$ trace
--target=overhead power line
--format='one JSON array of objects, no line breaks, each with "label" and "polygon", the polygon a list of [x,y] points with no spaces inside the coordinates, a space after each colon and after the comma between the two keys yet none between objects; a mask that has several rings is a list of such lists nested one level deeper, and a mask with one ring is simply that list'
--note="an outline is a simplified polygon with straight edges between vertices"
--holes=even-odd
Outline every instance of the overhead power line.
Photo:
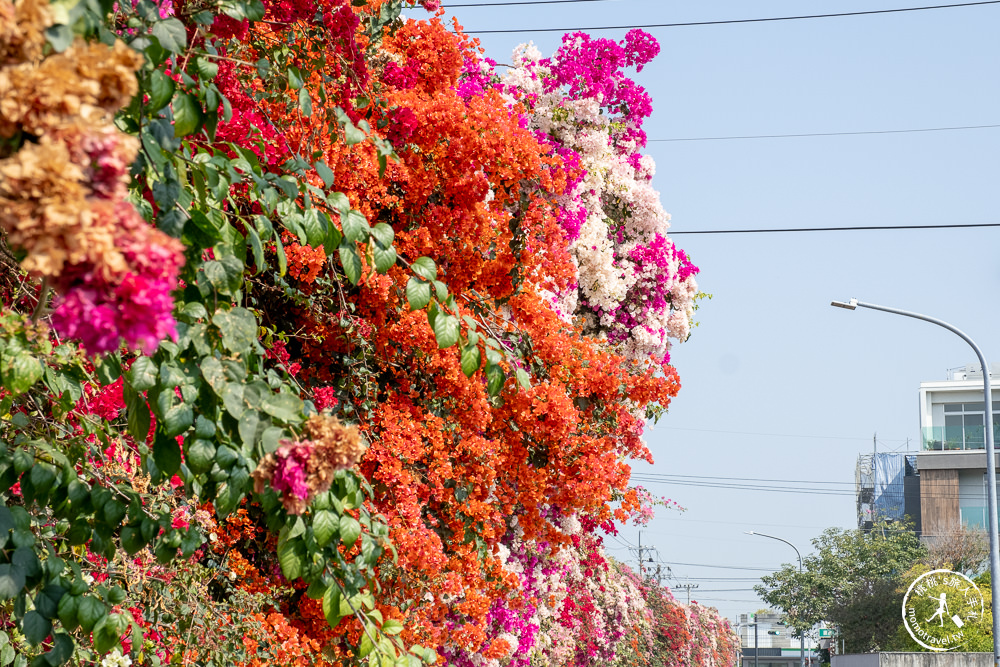
[{"label": "overhead power line", "polygon": [[750,135],[744,135],[705,137],[651,139],[646,142],[683,142],[706,141],[741,140],[786,138],[846,136],[875,135],[936,132],[1000,128],[1000,124],[988,124],[990,125],[958,126],[888,130],[857,131],[841,132],[825,132],[790,134]]},{"label": "overhead power line", "polygon": [[691,230],[671,231],[669,235],[690,234],[729,234],[820,232],[859,231],[888,230],[911,230],[969,228],[1000,227],[1000,223],[982,223],[980,224],[948,224],[926,225],[893,225],[871,226],[825,227],[799,228],[749,229],[714,230]]},{"label": "overhead power line", "polygon": [[673,478],[695,480],[727,481],[742,482],[765,482],[791,484],[819,484],[849,486],[852,488],[856,485],[854,481],[793,480],[787,479],[750,478],[707,476],[687,475],[667,473],[637,472],[633,474],[650,477]]},{"label": "overhead power line", "polygon": [[865,11],[789,16],[690,22],[657,24],[579,27],[510,29],[494,30],[466,31],[466,34],[492,34],[546,32],[565,32],[633,29],[637,28],[646,29],[739,24],[817,19],[898,13],[999,4],[1000,0],[984,0],[977,2],[956,3],[927,6]]},{"label": "overhead power line", "polygon": [[[727,430],[686,428],[682,427],[666,426],[657,426],[657,429],[729,434],[746,435],[753,435],[775,437],[807,438],[820,439],[861,440],[871,442],[871,437],[816,435],[786,434],[755,432],[751,432]],[[885,442],[904,442],[904,440],[885,440]],[[690,233],[692,232],[671,232],[671,234],[678,233]],[[884,442],[880,438],[878,442]]]},{"label": "overhead power line", "polygon": [[660,561],[666,565],[712,568],[719,569],[724,569],[747,570],[769,572],[773,572],[781,568],[767,567],[743,566],[717,565],[709,564],[687,563],[664,561]]},{"label": "overhead power line", "polygon": [[495,7],[504,6],[527,5],[567,4],[568,3],[618,1],[616,0],[522,0],[520,1],[510,1],[490,3],[479,3],[453,4],[443,5],[443,8],[448,9],[462,7]]},{"label": "overhead power line", "polygon": [[[762,484],[752,482],[696,481],[688,479],[679,479],[666,475],[632,473],[632,481],[643,484],[665,484],[673,486],[684,486],[728,490],[790,493],[802,496],[828,496],[857,497],[857,491],[850,489],[816,489],[809,486]],[[958,492],[951,489],[945,482],[937,486],[944,491],[936,491],[931,488],[923,488],[920,498],[929,498],[953,500],[960,497]],[[985,493],[962,493],[961,498],[972,500],[985,500]],[[795,482],[795,484],[808,484],[808,482]]]}]

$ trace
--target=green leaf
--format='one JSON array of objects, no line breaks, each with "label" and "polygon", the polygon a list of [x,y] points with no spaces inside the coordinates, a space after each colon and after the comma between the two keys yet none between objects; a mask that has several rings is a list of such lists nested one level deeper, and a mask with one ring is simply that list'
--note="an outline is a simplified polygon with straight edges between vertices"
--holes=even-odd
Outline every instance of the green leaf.
[{"label": "green leaf", "polygon": [[4,540],[0,540],[0,549],[5,543],[7,533],[15,528],[15,525],[13,517],[10,511],[7,507],[0,505],[0,535]]},{"label": "green leaf", "polygon": [[211,81],[215,79],[218,73],[219,67],[217,63],[205,58],[198,58],[196,61],[196,67],[200,76],[203,81]]},{"label": "green leaf", "polygon": [[2,377],[3,386],[13,394],[17,395],[22,393],[28,389],[44,375],[44,368],[39,360],[26,351],[22,351],[11,353],[9,351],[3,354],[0,366],[0,373]]},{"label": "green leaf", "polygon": [[43,616],[51,620],[57,618],[58,605],[61,598],[67,594],[66,589],[56,584],[49,584],[35,597],[34,601],[35,609]]},{"label": "green leaf", "polygon": [[33,547],[23,546],[16,549],[11,557],[11,565],[23,572],[27,579],[35,577],[42,573],[41,564]]},{"label": "green leaf", "polygon": [[333,255],[342,243],[342,235],[340,231],[332,222],[332,220],[327,219],[327,234],[323,243],[325,251],[328,257]]},{"label": "green leaf", "polygon": [[287,260],[282,243],[280,239],[279,235],[275,234],[274,238],[276,254],[278,261],[279,269],[279,273],[281,276],[285,276],[287,272]]},{"label": "green leaf", "polygon": [[391,247],[394,240],[394,231],[392,227],[386,223],[382,222],[379,222],[371,228],[370,233],[378,245],[385,249],[387,249]]},{"label": "green leaf", "polygon": [[436,339],[440,349],[444,349],[456,344],[459,340],[460,330],[459,320],[455,316],[441,312],[433,323],[433,327]]},{"label": "green leaf", "polygon": [[150,89],[149,106],[154,113],[160,110],[169,103],[174,94],[176,86],[174,81],[160,70],[154,70],[150,77]]},{"label": "green leaf", "polygon": [[480,368],[481,362],[481,354],[478,346],[474,344],[469,344],[462,350],[461,357],[461,365],[463,372],[467,377],[471,377]]},{"label": "green leaf", "polygon": [[60,665],[69,661],[72,657],[74,649],[74,643],[72,638],[67,634],[60,632],[52,633],[52,648],[43,655],[50,665]]},{"label": "green leaf", "polygon": [[208,357],[201,363],[201,372],[206,381],[216,394],[221,397],[224,393],[227,385],[227,381],[224,369],[220,361],[213,357]]},{"label": "green leaf", "polygon": [[368,241],[368,237],[371,230],[367,220],[361,212],[356,210],[350,210],[345,213],[341,213],[341,220],[343,236],[349,241],[354,242],[364,243]]},{"label": "green leaf", "polygon": [[284,429],[274,426],[268,427],[270,428],[265,429],[261,436],[261,443],[266,454],[272,453],[278,449],[280,439],[286,435]]},{"label": "green leaf", "polygon": [[165,435],[173,437],[183,434],[192,426],[194,419],[193,409],[190,405],[183,403],[169,408],[160,421],[162,427]]},{"label": "green leaf", "polygon": [[151,417],[148,405],[139,393],[128,384],[124,384],[124,394],[127,410],[127,426],[129,434],[139,441],[144,441],[149,431],[151,423]]},{"label": "green leaf", "polygon": [[339,525],[339,529],[341,540],[345,547],[350,548],[354,545],[361,533],[361,527],[359,521],[348,515],[344,515],[340,517]]},{"label": "green leaf", "polygon": [[487,392],[492,396],[498,395],[502,388],[504,383],[505,377],[504,371],[497,365],[489,365],[486,371],[487,385]]},{"label": "green leaf", "polygon": [[180,448],[175,438],[165,435],[157,428],[153,445],[153,459],[157,467],[167,476],[171,476],[179,470],[181,462],[181,455]]},{"label": "green leaf", "polygon": [[335,181],[335,176],[333,171],[322,161],[318,161],[313,164],[315,170],[322,180],[326,188],[331,187]]},{"label": "green leaf", "polygon": [[361,260],[354,243],[350,242],[345,239],[339,249],[339,253],[345,274],[349,280],[353,285],[357,285],[361,275],[362,265]]},{"label": "green leaf", "polygon": [[306,235],[307,244],[311,247],[317,248],[322,246],[327,236],[325,225],[325,221],[320,218],[319,211],[311,207],[303,213],[302,220],[302,225]]},{"label": "green leaf", "polygon": [[437,299],[442,302],[447,301],[448,297],[448,290],[447,285],[443,282],[439,280],[435,280],[434,283]]},{"label": "green leaf", "polygon": [[303,88],[299,91],[298,98],[299,108],[303,115],[308,117],[311,116],[313,111],[311,98],[307,89]]},{"label": "green leaf", "polygon": [[[199,230],[205,234],[204,244],[214,244],[222,240],[223,236],[221,227],[202,212],[194,209],[191,213],[191,223]],[[204,268],[208,277],[213,273],[209,270],[209,266],[216,266],[216,273],[219,269],[223,269],[221,276],[217,282],[221,284],[216,284],[216,280],[210,279],[217,288],[226,284],[224,267],[218,265],[218,262],[206,262]]]},{"label": "green leaf", "polygon": [[419,310],[425,308],[429,302],[431,297],[431,284],[423,281],[415,277],[410,277],[407,283],[406,290],[407,300],[411,310]]},{"label": "green leaf", "polygon": [[303,85],[301,70],[298,68],[293,66],[288,68],[287,73],[287,79],[289,87],[293,90],[299,90]]},{"label": "green leaf", "polygon": [[121,375],[122,371],[120,359],[116,354],[110,354],[102,358],[95,359],[95,368],[99,382],[103,385],[109,385],[116,381]]},{"label": "green leaf", "polygon": [[303,400],[291,394],[283,393],[278,393],[266,397],[262,402],[261,409],[265,412],[276,418],[288,423],[299,423],[302,419],[302,412],[304,408]]},{"label": "green leaf", "polygon": [[324,594],[322,604],[324,615],[331,628],[335,628],[343,617],[341,613],[342,599],[342,595],[339,586],[333,584],[328,588]]},{"label": "green leaf", "polygon": [[348,121],[345,127],[345,143],[349,146],[359,143],[365,140],[366,136],[364,132]]},{"label": "green leaf", "polygon": [[58,607],[57,614],[63,626],[66,630],[71,632],[79,626],[78,613],[79,602],[80,598],[73,595],[67,594],[60,599]]},{"label": "green leaf", "polygon": [[313,529],[317,543],[322,547],[327,545],[339,532],[339,521],[337,515],[333,512],[325,509],[317,511],[313,518]]},{"label": "green leaf", "polygon": [[413,273],[429,281],[434,281],[437,277],[437,271],[435,263],[431,258],[423,256],[416,259],[411,265],[411,269]]},{"label": "green leaf", "polygon": [[[233,254],[222,254],[217,252],[218,260],[211,260],[204,263],[202,269],[207,280],[218,292],[225,294],[232,294],[239,289],[242,283],[244,267],[243,262]],[[223,230],[219,229],[220,233],[215,240],[223,240],[222,234]],[[197,220],[200,216],[194,216],[191,220]]]},{"label": "green leaf", "polygon": [[285,194],[287,198],[292,199],[297,198],[299,191],[296,181],[289,177],[276,177],[271,181]]},{"label": "green leaf", "polygon": [[96,597],[89,595],[84,595],[79,598],[77,609],[77,617],[82,628],[86,632],[90,632],[97,624],[102,619],[107,615],[107,609],[104,603]]},{"label": "green leaf", "polygon": [[250,409],[243,412],[239,420],[238,429],[241,441],[246,445],[251,446],[255,444],[257,430],[260,419],[255,409]]},{"label": "green leaf", "polygon": [[58,24],[50,27],[45,30],[46,39],[56,53],[62,53],[73,43],[75,36],[71,26],[63,24]]},{"label": "green leaf", "polygon": [[[127,526],[121,529],[120,540],[122,546],[128,555],[132,556],[143,548],[147,544],[142,537],[141,530],[137,527]],[[189,467],[191,463],[188,461]]]},{"label": "green leaf", "polygon": [[370,634],[366,632],[362,635],[358,650],[358,657],[363,658],[370,654],[374,647]]},{"label": "green leaf", "polygon": [[389,619],[382,625],[382,632],[389,636],[398,634],[402,631],[403,627],[402,623],[394,619]]},{"label": "green leaf", "polygon": [[376,271],[380,274],[384,274],[396,264],[397,256],[395,249],[391,247],[384,249],[377,244],[370,246],[372,250],[372,254]]},{"label": "green leaf", "polygon": [[107,652],[119,645],[120,640],[122,635],[129,625],[124,615],[115,613],[106,616],[95,625],[93,632],[94,649],[101,653]]},{"label": "green leaf", "polygon": [[194,96],[181,92],[177,92],[174,97],[173,101],[174,133],[174,137],[183,137],[194,133],[198,128],[202,121],[202,110],[197,100]]},{"label": "green leaf", "polygon": [[52,626],[50,621],[34,610],[27,612],[22,620],[22,630],[27,640],[33,645],[38,645],[47,638],[51,631]]},{"label": "green leaf", "polygon": [[[186,451],[185,462],[190,470],[196,474],[206,473],[210,470],[215,459],[216,447],[212,442],[204,439],[197,438],[186,444]],[[124,534],[122,539],[124,543]]]},{"label": "green leaf", "polygon": [[235,419],[240,419],[246,410],[247,406],[244,400],[245,386],[237,383],[229,383],[226,387],[222,395],[224,405],[228,413]]},{"label": "green leaf", "polygon": [[176,54],[181,53],[186,49],[187,43],[187,35],[185,26],[179,19],[171,17],[164,20],[158,21],[153,24],[152,33],[158,40],[162,48]]},{"label": "green leaf", "polygon": [[250,350],[257,336],[257,319],[248,309],[237,307],[230,310],[221,310],[216,313],[212,321],[214,325],[218,327],[222,335],[222,344],[233,353],[242,354]]},{"label": "green leaf", "polygon": [[25,573],[19,568],[17,568],[10,564],[0,564],[0,600],[7,600],[14,599],[22,590],[25,584]]},{"label": "green leaf", "polygon": [[283,575],[290,581],[300,578],[302,574],[303,562],[298,548],[299,542],[295,540],[285,542],[278,547],[278,559]]},{"label": "green leaf", "polygon": [[530,381],[530,377],[526,370],[522,368],[518,368],[515,373],[515,377],[522,388],[526,389],[530,389],[531,385]]},{"label": "green leaf", "polygon": [[248,245],[250,246],[253,254],[256,273],[260,273],[265,266],[265,258],[262,243],[257,231],[250,225],[246,225]]}]

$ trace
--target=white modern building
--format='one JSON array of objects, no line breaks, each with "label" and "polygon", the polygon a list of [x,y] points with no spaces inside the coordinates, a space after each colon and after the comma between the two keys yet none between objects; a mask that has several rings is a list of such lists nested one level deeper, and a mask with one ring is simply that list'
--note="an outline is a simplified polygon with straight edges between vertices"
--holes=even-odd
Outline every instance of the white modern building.
[{"label": "white modern building", "polygon": [[[961,525],[983,528],[987,527],[985,432],[985,409],[982,368],[977,364],[948,370],[946,380],[921,383],[919,389],[919,412],[922,445],[916,464],[920,479],[920,508],[922,536],[930,540]],[[1000,364],[991,364],[992,396],[994,419],[994,443],[1000,442],[1000,389]]]}]

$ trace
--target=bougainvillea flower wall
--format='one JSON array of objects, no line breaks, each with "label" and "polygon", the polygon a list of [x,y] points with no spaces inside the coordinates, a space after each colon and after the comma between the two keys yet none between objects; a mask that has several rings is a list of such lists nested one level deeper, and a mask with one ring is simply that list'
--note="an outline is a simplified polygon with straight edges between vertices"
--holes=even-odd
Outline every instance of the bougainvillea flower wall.
[{"label": "bougainvillea flower wall", "polygon": [[630,460],[652,460],[642,435],[681,388],[669,350],[689,337],[699,293],[696,265],[671,239],[642,130],[653,100],[632,78],[660,51],[655,38],[636,29],[619,41],[573,32],[551,56],[523,44],[500,67],[431,0],[17,0],[0,0],[0,499],[0,665],[458,665],[463,666],[734,665],[739,642],[715,609],[677,602],[667,588],[608,556],[603,541],[623,523],[649,521],[655,506],[677,507],[630,483]]}]

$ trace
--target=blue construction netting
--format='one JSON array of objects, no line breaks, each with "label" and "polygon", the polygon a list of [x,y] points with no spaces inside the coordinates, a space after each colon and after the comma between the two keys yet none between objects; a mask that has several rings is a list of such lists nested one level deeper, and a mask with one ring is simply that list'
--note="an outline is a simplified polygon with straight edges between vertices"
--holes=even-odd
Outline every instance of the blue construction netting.
[{"label": "blue construction netting", "polygon": [[873,515],[894,520],[901,520],[904,515],[904,479],[908,463],[911,470],[916,468],[916,456],[911,454],[887,453],[873,454],[874,492]]}]

